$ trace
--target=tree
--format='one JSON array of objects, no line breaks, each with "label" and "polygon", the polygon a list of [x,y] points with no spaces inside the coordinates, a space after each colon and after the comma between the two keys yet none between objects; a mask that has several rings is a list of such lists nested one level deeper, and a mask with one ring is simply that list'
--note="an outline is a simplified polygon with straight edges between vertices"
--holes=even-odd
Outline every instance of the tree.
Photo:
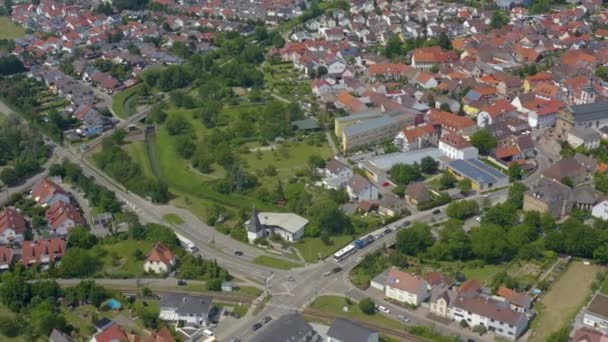
[{"label": "tree", "polygon": [[73,247],[85,249],[89,249],[93,247],[97,242],[97,237],[89,232],[87,228],[81,226],[73,227],[69,233],[69,237],[68,241],[69,247]]},{"label": "tree", "polygon": [[314,203],[309,210],[310,220],[311,224],[320,228],[321,232],[326,231],[330,235],[345,234],[352,233],[353,227],[349,217],[344,214],[335,202],[328,200],[321,200]]},{"label": "tree", "polygon": [[176,135],[187,134],[192,132],[192,125],[183,117],[179,115],[173,115],[167,120],[166,124],[167,132],[171,135]]},{"label": "tree", "polygon": [[497,205],[487,210],[482,218],[482,224],[492,224],[497,225],[503,227],[509,227],[513,225],[517,222],[518,218],[517,210],[512,206],[508,203]]},{"label": "tree", "polygon": [[507,13],[504,12],[506,11],[501,10],[497,10],[493,12],[491,20],[490,26],[494,29],[500,28],[504,26],[509,22],[509,18]]},{"label": "tree", "polygon": [[442,190],[449,189],[453,187],[457,180],[451,173],[446,170],[439,179],[440,190]]},{"label": "tree", "polygon": [[458,182],[458,186],[461,192],[461,193],[466,194],[472,189],[472,183],[470,179],[466,178],[465,178]]},{"label": "tree", "polygon": [[421,161],[420,166],[420,170],[425,173],[428,174],[434,174],[438,171],[439,164],[435,159],[429,156],[425,156]]},{"label": "tree", "polygon": [[404,230],[400,230],[397,234],[395,246],[398,251],[410,255],[416,255],[426,251],[429,247],[433,245],[434,238],[431,232],[431,228],[427,224],[416,222],[408,229]]},{"label": "tree", "polygon": [[471,136],[470,140],[471,144],[477,148],[482,155],[488,155],[492,149],[496,148],[497,144],[497,140],[488,130],[482,129],[476,132]]},{"label": "tree", "polygon": [[67,325],[65,318],[60,313],[55,311],[53,305],[48,301],[44,301],[31,309],[30,308],[29,317],[29,322],[35,335],[47,337],[53,329],[63,330]]},{"label": "tree", "polygon": [[522,169],[521,167],[518,163],[514,162],[510,164],[507,172],[509,179],[510,182],[514,182],[522,179]]},{"label": "tree", "polygon": [[514,182],[509,189],[508,199],[507,203],[512,207],[516,209],[521,209],[523,206],[523,202],[524,194],[528,189],[526,185],[520,182]]},{"label": "tree", "polygon": [[21,276],[10,274],[3,277],[1,286],[0,287],[0,301],[11,310],[15,312],[19,311],[28,304],[31,297],[31,285]]},{"label": "tree", "polygon": [[81,248],[69,248],[66,252],[61,262],[60,271],[61,276],[65,278],[70,278],[90,276],[96,272],[98,261],[92,257],[88,251]]},{"label": "tree", "polygon": [[473,200],[463,200],[459,201],[451,202],[446,209],[446,214],[451,218],[462,220],[469,218],[479,213],[479,206],[477,202]]},{"label": "tree", "polygon": [[321,156],[314,154],[316,155],[311,155],[308,160],[308,164],[309,164],[311,168],[324,168],[326,164],[326,161]]},{"label": "tree", "polygon": [[438,45],[444,50],[451,50],[452,48],[452,44],[446,32],[444,31],[443,31],[439,34],[438,39]]},{"label": "tree", "polygon": [[457,261],[463,261],[469,259],[471,255],[471,243],[469,237],[463,229],[461,222],[459,226],[453,225],[447,225],[440,231],[438,240],[429,250],[429,254],[434,260]]},{"label": "tree", "polygon": [[416,164],[411,165],[407,164],[397,164],[390,168],[389,172],[393,180],[399,185],[407,185],[412,182],[422,179],[422,174],[419,166]]},{"label": "tree", "polygon": [[511,249],[506,237],[505,230],[500,226],[493,224],[482,224],[480,227],[476,227],[471,230],[471,245],[473,254],[477,257],[487,262],[492,263],[510,259]]},{"label": "tree", "polygon": [[5,76],[11,75],[25,71],[23,63],[14,55],[7,55],[9,56],[0,57],[0,75]]},{"label": "tree", "polygon": [[361,300],[358,305],[360,310],[365,314],[367,315],[371,315],[375,314],[375,305],[374,301],[370,298],[369,297]]},{"label": "tree", "polygon": [[385,47],[384,52],[385,57],[390,58],[394,58],[399,56],[403,54],[403,44],[398,35],[392,35],[387,42]]}]

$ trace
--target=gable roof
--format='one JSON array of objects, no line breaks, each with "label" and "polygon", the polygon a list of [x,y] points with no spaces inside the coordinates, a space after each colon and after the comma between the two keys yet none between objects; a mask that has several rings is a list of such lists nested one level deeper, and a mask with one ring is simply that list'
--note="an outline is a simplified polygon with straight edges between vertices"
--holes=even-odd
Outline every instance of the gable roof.
[{"label": "gable roof", "polygon": [[334,158],[332,159],[326,163],[326,169],[330,171],[333,174],[339,174],[342,170],[349,169],[351,168],[346,165],[346,164]]},{"label": "gable roof", "polygon": [[56,201],[46,212],[47,221],[52,229],[57,229],[67,221],[72,221],[76,225],[83,225],[86,223],[84,219],[78,210],[78,209],[71,205],[61,201]]},{"label": "gable roof", "polygon": [[523,308],[527,308],[532,302],[532,298],[503,286],[500,286],[497,292],[498,295],[506,299],[511,303],[518,306]]},{"label": "gable roof", "polygon": [[173,264],[175,259],[175,255],[170,249],[160,242],[157,242],[149,253],[146,259],[147,262],[160,262],[168,266]]},{"label": "gable roof", "polygon": [[347,92],[342,92],[336,97],[336,101],[339,102],[345,106],[349,111],[354,112],[359,112],[365,109],[366,107],[364,103],[360,100],[349,93]]},{"label": "gable roof", "polygon": [[51,197],[57,194],[62,194],[67,195],[67,192],[61,187],[47,178],[45,178],[32,189],[32,196],[35,201],[40,204],[40,203],[49,201]]},{"label": "gable roof", "polygon": [[301,341],[305,336],[316,335],[316,333],[310,324],[304,320],[300,314],[296,313],[291,313],[284,315],[273,321],[264,329],[250,340],[252,342],[285,341]]},{"label": "gable roof", "polygon": [[22,244],[22,262],[25,266],[35,263],[49,262],[64,256],[66,247],[66,244],[64,240],[60,238],[55,237],[45,240],[24,241]]},{"label": "gable roof", "polygon": [[432,197],[430,191],[427,186],[424,182],[411,182],[407,187],[405,191],[405,195],[415,199],[416,201],[421,203],[430,201]]},{"label": "gable roof", "polygon": [[353,192],[358,194],[364,190],[369,186],[373,186],[373,184],[366,178],[358,174],[354,174],[348,182],[347,185]]},{"label": "gable roof", "polygon": [[104,330],[94,335],[96,342],[107,342],[128,341],[128,337],[127,335],[118,324],[114,323]]},{"label": "gable roof", "polygon": [[429,286],[426,280],[419,277],[399,270],[395,268],[391,268],[387,276],[386,285],[387,286],[401,290],[406,292],[411,293],[417,294],[420,289],[426,288]]},{"label": "gable roof", "polygon": [[366,342],[370,340],[370,336],[378,334],[377,332],[362,325],[356,322],[343,318],[337,318],[332,322],[328,331],[327,336],[334,339],[339,341],[358,342]]},{"label": "gable roof", "polygon": [[26,222],[23,216],[13,207],[6,207],[0,215],[0,233],[2,233],[7,229],[11,229],[17,234],[23,234],[26,229]]}]

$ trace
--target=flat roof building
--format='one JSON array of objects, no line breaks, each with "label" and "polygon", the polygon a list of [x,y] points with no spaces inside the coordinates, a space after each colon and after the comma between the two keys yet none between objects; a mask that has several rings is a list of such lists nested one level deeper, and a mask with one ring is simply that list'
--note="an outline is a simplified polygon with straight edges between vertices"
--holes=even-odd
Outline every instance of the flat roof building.
[{"label": "flat roof building", "polygon": [[473,189],[482,191],[494,188],[499,188],[507,186],[509,184],[507,176],[499,171],[477,159],[469,159],[465,160],[455,160],[447,164],[447,169],[459,179],[465,178],[471,180]]},{"label": "flat roof building", "polygon": [[386,113],[380,117],[374,118],[350,125],[342,130],[341,138],[342,148],[344,153],[357,147],[372,146],[380,144],[388,140],[392,141],[397,134],[405,127],[413,124],[415,119],[416,114],[412,113],[397,112]]}]

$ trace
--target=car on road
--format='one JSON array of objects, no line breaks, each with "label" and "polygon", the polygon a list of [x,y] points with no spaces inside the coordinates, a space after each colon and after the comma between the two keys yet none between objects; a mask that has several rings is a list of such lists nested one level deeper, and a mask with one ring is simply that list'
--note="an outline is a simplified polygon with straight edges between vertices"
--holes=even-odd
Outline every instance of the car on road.
[{"label": "car on road", "polygon": [[236,251],[235,250],[234,255],[238,256],[242,256],[245,254],[241,251]]},{"label": "car on road", "polygon": [[439,209],[437,209],[432,212],[433,215],[437,215],[441,213],[441,210]]},{"label": "car on road", "polygon": [[270,316],[266,316],[262,321],[263,324],[266,324],[272,320],[272,317]]},{"label": "car on road", "polygon": [[387,235],[385,234],[390,234],[392,231],[392,229],[390,228],[388,228],[384,230],[384,234]]},{"label": "car on road", "polygon": [[326,277],[330,276],[334,273],[332,271],[328,271],[322,274],[324,275],[322,276]]},{"label": "car on road", "polygon": [[478,222],[481,222],[481,218],[482,217],[478,216],[474,219]]},{"label": "car on road", "polygon": [[342,271],[342,267],[336,266],[338,267],[334,267],[332,270],[333,273],[337,273],[341,271]]},{"label": "car on road", "polygon": [[410,225],[411,223],[410,221],[406,221],[402,223],[400,227],[406,227]]},{"label": "car on road", "polygon": [[237,319],[240,319],[241,317],[241,315],[236,312],[234,312],[234,311],[230,313],[231,316]]},{"label": "car on road", "polygon": [[178,286],[186,286],[187,284],[187,282],[183,280],[178,280],[177,283]]},{"label": "car on road", "polygon": [[252,331],[256,331],[260,329],[263,325],[262,323],[257,323],[252,326]]},{"label": "car on road", "polygon": [[398,315],[398,319],[404,322],[408,322],[410,321],[409,318],[403,315]]},{"label": "car on road", "polygon": [[390,309],[387,308],[387,307],[379,305],[378,307],[377,305],[377,310],[387,314],[390,314]]}]

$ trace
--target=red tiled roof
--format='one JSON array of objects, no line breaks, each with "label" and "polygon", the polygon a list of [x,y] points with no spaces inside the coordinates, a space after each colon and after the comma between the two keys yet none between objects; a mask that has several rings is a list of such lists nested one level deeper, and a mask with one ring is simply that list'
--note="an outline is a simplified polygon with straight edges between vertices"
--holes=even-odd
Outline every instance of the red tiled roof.
[{"label": "red tiled roof", "polygon": [[13,207],[7,207],[0,215],[0,233],[4,232],[4,230],[9,229],[13,230],[18,234],[23,234],[26,229],[26,223],[24,217]]},{"label": "red tiled roof", "polygon": [[[65,254],[65,250],[66,244],[64,240],[60,238],[53,238],[46,240],[24,241],[22,244],[22,261],[25,266],[36,263],[46,262],[60,258]],[[46,258],[49,260],[42,260]]]},{"label": "red tiled roof", "polygon": [[97,342],[119,342],[128,341],[128,337],[126,333],[122,329],[120,326],[114,323],[106,329],[98,333],[94,336],[96,341]]},{"label": "red tiled roof", "polygon": [[382,63],[370,64],[368,68],[368,73],[370,76],[381,75],[404,75],[412,69],[406,64]]},{"label": "red tiled roof", "polygon": [[435,131],[434,128],[430,125],[419,125],[419,126],[404,128],[403,132],[408,142],[411,142],[419,138],[428,134],[432,134],[436,132]]},{"label": "red tiled roof", "polygon": [[360,111],[364,109],[365,108],[365,104],[355,97],[349,93],[347,92],[341,92],[336,98],[337,101],[341,103],[345,106],[350,110],[354,112]]},{"label": "red tiled roof", "polygon": [[455,130],[460,130],[466,128],[477,125],[472,119],[462,116],[457,115],[452,113],[439,110],[435,109],[431,109],[428,114],[430,121],[437,123]]},{"label": "red tiled roof", "polygon": [[499,147],[497,148],[495,153],[497,158],[502,159],[512,157],[517,155],[521,152],[520,151],[517,145],[513,144],[515,145],[510,145]]},{"label": "red tiled roof", "polygon": [[425,280],[419,277],[399,270],[395,268],[390,268],[387,278],[386,285],[395,288],[405,291],[409,293],[418,293],[418,291],[421,287],[425,287],[429,284]]},{"label": "red tiled roof", "polygon": [[458,56],[455,52],[451,51],[443,51],[439,46],[435,46],[431,47],[427,47],[415,49],[412,53],[412,58],[414,58],[416,62],[441,63],[447,63],[453,61],[458,60]]},{"label": "red tiled roof", "polygon": [[475,279],[470,279],[466,281],[458,288],[457,292],[463,294],[461,293],[476,292],[480,292],[481,288],[481,284]]},{"label": "red tiled roof", "polygon": [[55,229],[59,228],[65,221],[70,220],[74,222],[74,225],[84,225],[85,221],[78,210],[70,204],[65,203],[61,201],[56,201],[46,212],[47,221],[52,228]]},{"label": "red tiled roof", "polygon": [[461,149],[472,146],[470,142],[465,139],[460,135],[451,132],[442,136],[441,141],[457,149]]},{"label": "red tiled roof", "polygon": [[11,249],[7,246],[0,246],[0,265],[2,265],[11,264],[13,257],[13,253]]},{"label": "red tiled roof", "polygon": [[509,101],[503,99],[499,99],[493,104],[489,106],[484,109],[492,118],[495,118],[501,115],[513,112],[515,111],[515,107],[511,105]]},{"label": "red tiled roof", "polygon": [[65,190],[55,183],[46,178],[45,178],[33,188],[32,192],[32,196],[36,202],[41,203],[42,201],[46,201],[52,196],[56,194],[68,194]]},{"label": "red tiled roof", "polygon": [[153,262],[161,262],[166,265],[172,265],[175,258],[175,254],[167,247],[163,243],[158,242],[152,249],[148,255],[146,261]]}]

